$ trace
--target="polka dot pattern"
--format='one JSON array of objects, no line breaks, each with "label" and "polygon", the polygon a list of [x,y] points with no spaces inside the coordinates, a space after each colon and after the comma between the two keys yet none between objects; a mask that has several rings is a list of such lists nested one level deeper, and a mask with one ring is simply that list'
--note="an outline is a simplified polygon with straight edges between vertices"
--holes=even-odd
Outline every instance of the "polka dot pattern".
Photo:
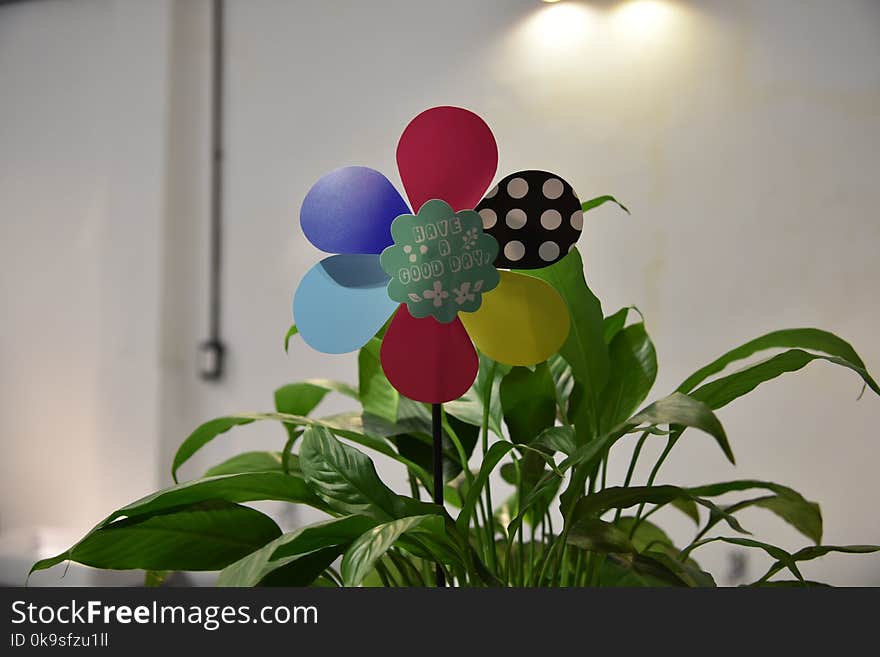
[{"label": "polka dot pattern", "polygon": [[553,177],[546,180],[542,186],[542,192],[547,199],[554,200],[559,198],[564,193],[564,183],[558,178]]},{"label": "polka dot pattern", "polygon": [[503,251],[504,257],[513,262],[517,262],[522,259],[525,253],[525,248],[521,241],[512,240],[507,242]]},{"label": "polka dot pattern", "polygon": [[537,170],[528,170],[510,174],[493,187],[476,208],[483,220],[484,230],[498,241],[500,249],[494,265],[499,268],[532,269],[545,267],[557,261],[566,255],[580,236],[583,225],[583,215],[578,198],[570,185],[556,174]]},{"label": "polka dot pattern", "polygon": [[515,208],[506,213],[505,224],[511,229],[518,230],[524,227],[527,222],[527,216],[525,212],[519,208]]},{"label": "polka dot pattern", "polygon": [[497,221],[497,216],[495,212],[490,208],[485,208],[479,212],[483,223],[484,230],[487,230],[495,225]]},{"label": "polka dot pattern", "polygon": [[506,185],[507,194],[512,198],[517,199],[521,199],[528,193],[529,187],[527,181],[521,177],[513,177]]},{"label": "polka dot pattern", "polygon": [[548,263],[556,261],[560,254],[560,248],[554,241],[546,241],[538,248],[539,257],[544,261]]},{"label": "polka dot pattern", "polygon": [[562,219],[560,213],[554,209],[550,209],[544,211],[541,215],[541,226],[547,230],[556,230],[561,224]]}]

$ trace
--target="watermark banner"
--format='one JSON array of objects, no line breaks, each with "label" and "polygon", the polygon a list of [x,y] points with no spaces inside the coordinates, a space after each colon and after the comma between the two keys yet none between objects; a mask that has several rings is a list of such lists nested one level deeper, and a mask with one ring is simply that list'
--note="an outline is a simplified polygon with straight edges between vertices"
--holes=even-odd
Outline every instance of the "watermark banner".
[{"label": "watermark banner", "polygon": [[620,642],[631,651],[644,644],[654,650],[684,648],[703,632],[715,627],[717,639],[758,637],[765,648],[777,643],[788,650],[802,644],[814,648],[826,640],[840,648],[874,625],[868,617],[876,608],[876,590],[783,590],[519,589],[318,589],[276,588],[250,589],[168,588],[1,588],[4,633],[2,655],[14,655],[38,649],[84,649],[113,654],[194,644],[200,648],[249,651],[283,645],[292,649],[319,648],[332,655],[343,649],[378,651],[383,655],[411,652],[435,641],[457,654],[471,654],[479,644],[498,652],[504,646],[522,649],[541,636],[553,649]]}]

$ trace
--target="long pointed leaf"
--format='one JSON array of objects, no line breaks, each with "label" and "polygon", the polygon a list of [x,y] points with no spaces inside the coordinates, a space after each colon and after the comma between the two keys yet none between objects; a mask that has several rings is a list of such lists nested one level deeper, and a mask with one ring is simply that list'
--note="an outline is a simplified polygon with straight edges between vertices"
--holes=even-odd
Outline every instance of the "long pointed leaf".
[{"label": "long pointed leaf", "polygon": [[340,442],[330,431],[323,427],[313,426],[306,430],[300,451],[300,466],[306,480],[318,495],[337,511],[350,514],[364,514],[382,520],[393,519],[397,514],[396,495],[380,479],[371,460],[361,452]]},{"label": "long pointed leaf", "polygon": [[522,273],[540,278],[550,283],[563,298],[569,310],[570,328],[568,337],[559,352],[572,368],[572,372],[579,385],[579,403],[573,406],[575,424],[580,434],[579,439],[581,443],[587,442],[599,434],[599,397],[609,377],[609,354],[604,339],[604,320],[600,302],[587,285],[584,277],[583,262],[576,247],[564,258],[550,266],[540,269],[524,271]]},{"label": "long pointed leaf", "polygon": [[796,348],[815,351],[841,358],[865,370],[865,365],[854,349],[848,342],[829,332],[813,328],[797,328],[775,331],[759,337],[729,351],[691,375],[676,390],[687,394],[712,375],[720,372],[733,362],[744,359],[760,351],[775,348]]},{"label": "long pointed leaf", "polygon": [[736,372],[712,381],[691,392],[690,396],[705,402],[711,409],[716,410],[753,390],[760,384],[773,379],[785,373],[797,371],[815,360],[823,360],[851,369],[860,375],[867,386],[880,396],[880,387],[867,372],[864,368],[840,357],[818,355],[798,349],[792,349]]},{"label": "long pointed leaf", "polygon": [[443,519],[436,515],[422,515],[403,518],[379,525],[369,530],[354,542],[348,549],[343,558],[341,569],[342,581],[348,586],[358,586],[373,568],[377,560],[382,557],[403,534],[417,531],[421,529],[430,533],[442,533],[444,528]]},{"label": "long pointed leaf", "polygon": [[[871,553],[880,551],[880,546],[872,545],[849,545],[845,546],[823,545],[811,546],[802,549],[790,556],[793,562],[811,560],[821,557],[833,552],[837,553],[860,554]],[[790,567],[786,560],[776,557],[778,561],[772,565],[765,575],[757,583],[762,583],[784,567]]]},{"label": "long pointed leaf", "polygon": [[473,513],[478,499],[488,481],[489,476],[503,456],[507,454],[515,445],[505,441],[498,441],[491,445],[484,458],[480,471],[472,484],[468,489],[466,498],[458,517],[456,521],[456,525],[459,531],[466,534]]},{"label": "long pointed leaf", "polygon": [[278,536],[281,532],[272,520],[256,510],[225,502],[214,502],[177,508],[150,515],[122,519],[94,530],[69,550],[55,557],[39,561],[32,567],[31,572],[48,568],[67,559],[93,567],[111,569],[182,570],[218,570],[261,547]]},{"label": "long pointed leaf", "polygon": [[[363,516],[348,516],[306,526],[285,534],[223,569],[218,579],[217,586],[256,586],[276,571],[286,568],[304,555],[317,551],[337,547],[339,555],[357,538],[376,524],[376,520]],[[298,575],[299,580],[308,579],[308,573],[303,572],[303,567]],[[313,580],[325,568],[321,568],[311,576]],[[313,568],[309,568],[309,573],[314,573]]]},{"label": "long pointed leaf", "polygon": [[688,489],[669,485],[659,486],[611,487],[583,497],[577,501],[571,514],[566,520],[570,523],[574,523],[583,517],[598,517],[610,509],[623,509],[643,503],[667,504],[678,498],[688,498],[722,516],[727,523],[736,531],[743,533],[748,533],[739,523],[736,518],[725,512],[716,505],[708,500],[693,494]]}]

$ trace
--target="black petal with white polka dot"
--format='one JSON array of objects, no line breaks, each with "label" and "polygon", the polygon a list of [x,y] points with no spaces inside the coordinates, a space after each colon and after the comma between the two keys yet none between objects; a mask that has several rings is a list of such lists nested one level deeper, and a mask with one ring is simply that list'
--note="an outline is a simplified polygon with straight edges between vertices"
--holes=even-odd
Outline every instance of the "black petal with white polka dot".
[{"label": "black petal with white polka dot", "polygon": [[555,174],[534,169],[510,174],[499,182],[475,208],[482,218],[484,230],[499,242],[499,254],[494,263],[497,268],[522,269],[535,269],[547,266],[563,258],[581,235],[583,223],[581,205],[570,184]]}]

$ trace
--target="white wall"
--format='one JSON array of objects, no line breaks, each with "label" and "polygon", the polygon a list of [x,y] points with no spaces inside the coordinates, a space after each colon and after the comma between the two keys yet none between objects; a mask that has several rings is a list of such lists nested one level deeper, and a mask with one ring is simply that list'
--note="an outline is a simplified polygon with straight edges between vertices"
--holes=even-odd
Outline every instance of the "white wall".
[{"label": "white wall", "polygon": [[[321,255],[298,232],[297,206],[312,182],[331,168],[350,163],[377,167],[398,183],[393,157],[397,138],[410,117],[434,104],[462,104],[486,117],[501,147],[499,174],[538,166],[562,173],[584,197],[612,192],[632,208],[632,218],[605,207],[595,212],[582,241],[588,279],[608,311],[633,303],[645,313],[662,364],[655,397],[672,390],[687,374],[728,348],[776,327],[820,326],[851,340],[875,374],[880,368],[876,290],[880,277],[877,170],[880,129],[880,5],[869,0],[740,2],[568,3],[549,7],[533,1],[330,3],[250,1],[229,3],[226,222],[223,325],[230,352],[228,378],[220,384],[201,384],[193,374],[194,348],[205,326],[207,3],[174,2],[170,29],[153,32],[171,58],[170,74],[156,43],[138,76],[74,26],[120,14],[122,3],[93,3],[76,10],[44,2],[0,11],[0,77],[32,86],[12,101],[31,130],[23,137],[4,120],[2,149],[4,226],[13,224],[18,245],[4,238],[4,326],[1,433],[13,456],[14,490],[42,490],[39,504],[2,503],[2,515],[23,522],[57,523],[62,510],[93,521],[117,499],[93,497],[79,506],[48,503],[66,498],[59,471],[73,463],[88,473],[84,497],[100,495],[116,472],[134,477],[143,465],[133,458],[105,459],[98,447],[124,444],[123,455],[157,447],[163,478],[177,443],[201,420],[233,411],[270,408],[272,389],[285,382],[315,376],[355,380],[355,358],[317,355],[296,339],[289,357],[280,349],[295,283]],[[681,484],[750,477],[786,482],[824,505],[827,543],[880,542],[875,439],[880,400],[869,395],[856,403],[860,383],[848,372],[817,364],[768,385],[720,412],[740,464],[734,470],[703,435],[686,436],[660,479]],[[82,254],[58,245],[72,207],[93,208],[96,187],[50,173],[93,157],[77,174],[108,171],[84,125],[107,137],[85,107],[77,122],[38,99],[35,74],[52,72],[59,59],[77,75],[103,65],[123,91],[113,95],[106,76],[96,76],[103,103],[78,89],[66,90],[64,105],[128,103],[141,156],[117,160],[109,184],[126,209],[93,221]],[[183,473],[190,476],[234,451],[280,444],[283,431],[270,425],[243,428],[208,447]],[[843,584],[880,583],[880,557],[829,557],[803,569],[813,578]],[[65,340],[46,323],[58,316],[37,300],[56,290],[48,269],[61,266],[84,300],[67,300]],[[32,31],[65,25],[70,53],[7,34],[17,14],[28,15]],[[138,253],[138,295],[119,276],[131,275],[110,237],[151,245],[163,234],[162,250]],[[744,519],[756,534],[792,547],[802,539],[768,515],[757,511]],[[61,383],[51,403],[69,404],[64,442],[57,437],[62,423],[42,413],[46,379]],[[130,366],[158,354],[162,364],[156,385],[128,376]],[[31,162],[30,187],[6,183],[10,166],[23,160]],[[49,440],[65,454],[56,471],[35,459]],[[35,121],[41,110],[67,147],[59,154]],[[707,548],[702,561],[723,573],[728,550]],[[107,409],[128,421],[123,439],[101,413]],[[109,341],[131,350],[128,362],[102,348]],[[688,522],[672,513],[664,519],[682,537]],[[23,213],[43,220],[39,228],[8,219]],[[757,576],[762,560],[750,554],[750,573]],[[168,101],[169,123],[161,122],[162,97]],[[118,296],[108,305],[103,290],[109,284]],[[134,213],[146,224],[119,224]],[[76,352],[68,349],[71,331],[78,336]],[[121,332],[125,320],[141,339]],[[114,271],[112,285],[97,272]],[[97,357],[104,367],[84,366]]]},{"label": "white wall", "polygon": [[0,532],[7,537],[27,530],[41,553],[65,546],[71,535],[92,525],[116,505],[143,494],[156,485],[158,468],[159,318],[168,54],[168,2],[143,3],[95,1],[21,3],[0,8],[0,219],[2,223],[0,293],[0,433],[3,449],[0,482]]}]

